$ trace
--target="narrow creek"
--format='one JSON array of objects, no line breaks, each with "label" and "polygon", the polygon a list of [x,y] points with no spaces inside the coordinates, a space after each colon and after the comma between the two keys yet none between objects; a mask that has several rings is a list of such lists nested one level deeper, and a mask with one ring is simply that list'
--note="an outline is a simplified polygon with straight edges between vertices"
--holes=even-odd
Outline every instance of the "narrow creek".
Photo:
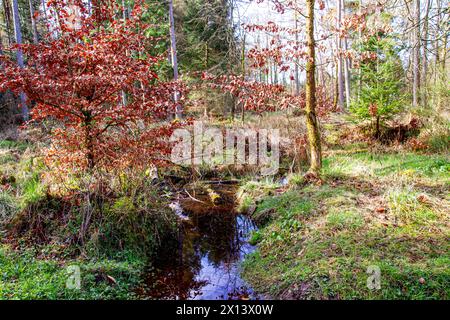
[{"label": "narrow creek", "polygon": [[218,184],[209,186],[200,191],[196,190],[185,191],[189,196],[180,201],[173,204],[172,208],[180,218],[180,224],[177,241],[164,243],[161,250],[158,254],[151,270],[146,277],[146,288],[142,294],[145,298],[156,299],[206,300],[225,299],[260,299],[257,295],[240,276],[240,266],[246,255],[254,251],[255,247],[248,243],[249,236],[256,226],[249,217],[235,212],[235,186]]}]

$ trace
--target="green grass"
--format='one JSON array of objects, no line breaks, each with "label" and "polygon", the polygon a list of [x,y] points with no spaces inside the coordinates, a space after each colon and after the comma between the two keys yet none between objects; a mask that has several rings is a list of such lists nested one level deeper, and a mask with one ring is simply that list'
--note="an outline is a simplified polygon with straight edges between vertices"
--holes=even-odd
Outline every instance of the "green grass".
[{"label": "green grass", "polygon": [[[448,240],[450,236],[449,201],[449,160],[445,155],[434,155],[387,153],[372,154],[367,151],[345,149],[343,152],[333,153],[324,160],[324,184],[301,186],[293,184],[273,195],[265,195],[258,203],[254,216],[265,215],[265,219],[260,219],[260,231],[251,237],[258,246],[258,250],[247,258],[243,265],[243,275],[256,290],[277,298],[311,299],[450,299],[450,246]],[[376,266],[381,272],[381,288],[372,290],[367,287],[368,271],[369,266]]]},{"label": "green grass", "polygon": [[[142,261],[129,257],[118,260],[100,259],[95,261],[48,259],[37,258],[37,252],[31,249],[26,249],[19,252],[4,246],[0,248],[0,300],[13,299],[29,300],[33,299],[128,299],[134,297],[132,289],[138,285],[143,266]],[[72,274],[68,266],[79,266],[81,273],[81,289],[71,288],[66,286]]]},{"label": "green grass", "polygon": [[1,140],[0,141],[0,151],[1,149],[8,150],[17,150],[21,152],[25,151],[25,150],[31,146],[29,143],[21,141]]},{"label": "green grass", "polygon": [[342,211],[336,210],[328,214],[327,219],[327,226],[332,229],[338,230],[347,229],[352,230],[356,230],[364,225],[364,220],[361,214],[357,212],[351,211]]},{"label": "green grass", "polygon": [[336,154],[324,159],[324,175],[331,175],[365,176],[374,177],[386,177],[392,175],[408,175],[420,178],[425,178],[436,179],[443,182],[450,182],[450,161],[448,156],[442,155],[427,155],[411,153],[377,153],[373,154],[365,151],[353,153]]}]

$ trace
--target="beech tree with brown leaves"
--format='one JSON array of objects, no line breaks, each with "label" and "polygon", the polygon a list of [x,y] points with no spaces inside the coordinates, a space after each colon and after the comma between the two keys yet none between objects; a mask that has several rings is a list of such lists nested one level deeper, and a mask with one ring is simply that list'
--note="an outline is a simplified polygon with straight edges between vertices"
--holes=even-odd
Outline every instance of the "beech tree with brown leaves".
[{"label": "beech tree with brown leaves", "polygon": [[[88,14],[88,8],[82,0],[75,0],[70,7],[62,0],[47,1],[48,8],[58,17],[60,37],[54,38],[49,36],[42,42],[16,46],[17,52],[23,52],[28,62],[25,67],[2,55],[4,70],[0,75],[0,91],[10,90],[18,94],[23,92],[36,104],[32,112],[32,121],[58,120],[53,131],[53,146],[47,154],[57,164],[77,164],[80,168],[113,167],[164,161],[163,155],[171,152],[164,138],[171,134],[171,125],[159,123],[174,111],[176,105],[170,97],[184,89],[176,83],[166,83],[159,81],[156,69],[163,57],[147,54],[161,39],[146,36],[144,31],[155,26],[147,25],[142,18],[145,7],[144,1],[136,1],[130,17],[124,21],[115,20],[115,13],[121,8],[116,4],[99,1],[95,3],[92,15]],[[122,92],[128,92],[128,103],[123,105]]]}]

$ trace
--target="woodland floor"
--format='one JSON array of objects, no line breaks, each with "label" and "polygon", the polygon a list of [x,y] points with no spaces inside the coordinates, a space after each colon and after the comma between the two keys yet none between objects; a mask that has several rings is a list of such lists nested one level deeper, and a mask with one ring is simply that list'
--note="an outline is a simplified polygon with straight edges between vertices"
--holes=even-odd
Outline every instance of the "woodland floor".
[{"label": "woodland floor", "polygon": [[[243,263],[243,275],[256,291],[274,298],[287,299],[450,299],[450,174],[449,154],[416,153],[393,147],[370,146],[363,142],[345,142],[338,139],[342,123],[326,123],[326,147],[322,183],[306,184],[300,175],[291,175],[286,186],[272,180],[253,180],[250,176],[243,180],[239,196],[241,206],[249,210],[260,228],[250,237],[258,249]],[[126,252],[117,253],[116,257],[89,259],[82,256],[75,258],[66,256],[60,244],[36,248],[19,239],[12,246],[7,240],[0,244],[0,299],[65,299],[69,298],[88,299],[134,298],[133,290],[139,282],[140,273],[144,266],[143,261]],[[16,176],[18,182],[33,161],[30,143],[0,141],[0,165],[4,177]],[[79,265],[84,275],[81,292],[66,289],[67,267],[73,264]],[[381,288],[373,291],[367,288],[368,266],[377,266],[381,272]],[[2,191],[0,201],[4,215],[23,199]],[[38,185],[27,183],[28,196],[38,193]],[[6,231],[0,227],[0,237],[6,237]],[[2,181],[3,186],[14,182]]]},{"label": "woodland floor", "polygon": [[[258,246],[258,250],[244,262],[244,276],[256,290],[280,299],[450,299],[450,164],[448,154],[436,154],[416,153],[385,147],[370,148],[364,143],[345,143],[340,140],[340,144],[327,149],[324,161],[323,182],[315,185],[305,185],[300,177],[292,176],[287,186],[250,182],[242,187],[242,198],[247,194],[258,202],[253,216],[263,227],[251,237]],[[367,289],[368,266],[377,266],[381,272],[381,288],[377,290]],[[342,126],[328,124],[328,139],[332,139]]]}]

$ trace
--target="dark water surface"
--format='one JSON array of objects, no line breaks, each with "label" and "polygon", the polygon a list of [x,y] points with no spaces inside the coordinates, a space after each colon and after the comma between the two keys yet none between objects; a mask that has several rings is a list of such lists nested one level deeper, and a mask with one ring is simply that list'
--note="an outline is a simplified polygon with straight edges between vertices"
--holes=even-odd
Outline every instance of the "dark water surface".
[{"label": "dark water surface", "polygon": [[219,205],[212,205],[204,194],[196,194],[196,199],[202,199],[203,201],[188,200],[173,206],[174,211],[180,216],[181,224],[178,237],[178,241],[163,243],[163,248],[157,257],[154,267],[149,273],[146,280],[146,288],[142,294],[143,296],[154,299],[197,299],[258,299],[258,297],[240,276],[240,264],[246,255],[254,251],[255,247],[248,243],[250,232],[256,229],[255,225],[247,216],[236,213],[234,209],[234,198],[227,194],[218,192],[221,196]]}]

